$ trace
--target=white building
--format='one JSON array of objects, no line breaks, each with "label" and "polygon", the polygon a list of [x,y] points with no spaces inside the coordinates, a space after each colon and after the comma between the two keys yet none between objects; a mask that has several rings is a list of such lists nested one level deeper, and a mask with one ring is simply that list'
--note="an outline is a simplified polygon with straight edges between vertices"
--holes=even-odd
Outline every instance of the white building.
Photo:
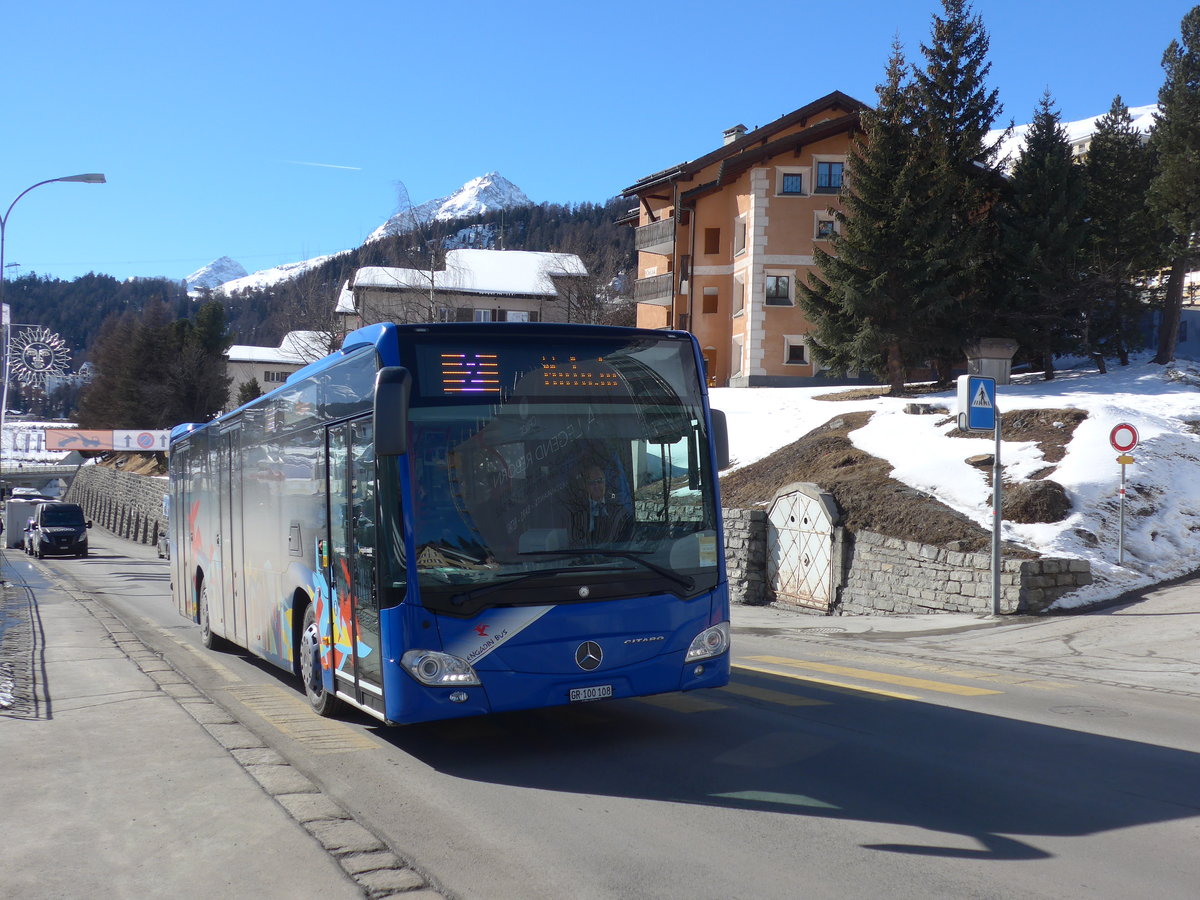
[{"label": "white building", "polygon": [[309,363],[325,357],[331,350],[333,339],[328,333],[316,331],[294,331],[286,334],[278,347],[264,347],[249,345],[233,345],[225,353],[227,360],[227,374],[232,377],[229,395],[224,411],[235,408],[241,386],[255,378],[264,394],[285,382],[288,376]]},{"label": "white building", "polygon": [[382,321],[405,323],[440,321],[571,321],[582,284],[588,273],[581,259],[575,254],[542,252],[459,249],[447,252],[444,270],[380,267],[361,267],[342,291],[335,311],[344,317],[345,330]]}]

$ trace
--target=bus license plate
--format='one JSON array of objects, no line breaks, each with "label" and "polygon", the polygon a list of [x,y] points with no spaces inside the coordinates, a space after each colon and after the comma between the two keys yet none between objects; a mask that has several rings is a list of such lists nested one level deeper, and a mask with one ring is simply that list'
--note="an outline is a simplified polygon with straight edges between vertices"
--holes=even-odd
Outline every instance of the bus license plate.
[{"label": "bus license plate", "polygon": [[580,688],[570,689],[569,694],[569,702],[582,702],[610,698],[613,696],[613,686],[610,684]]}]

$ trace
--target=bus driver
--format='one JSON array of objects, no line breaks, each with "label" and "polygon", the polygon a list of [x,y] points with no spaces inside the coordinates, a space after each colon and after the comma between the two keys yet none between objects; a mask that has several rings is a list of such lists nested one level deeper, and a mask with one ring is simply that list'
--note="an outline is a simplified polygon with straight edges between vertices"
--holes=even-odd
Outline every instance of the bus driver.
[{"label": "bus driver", "polygon": [[632,523],[628,510],[608,490],[606,477],[602,468],[596,465],[589,465],[583,469],[580,477],[581,489],[571,509],[571,541],[574,546],[586,546],[628,540],[632,531]]}]

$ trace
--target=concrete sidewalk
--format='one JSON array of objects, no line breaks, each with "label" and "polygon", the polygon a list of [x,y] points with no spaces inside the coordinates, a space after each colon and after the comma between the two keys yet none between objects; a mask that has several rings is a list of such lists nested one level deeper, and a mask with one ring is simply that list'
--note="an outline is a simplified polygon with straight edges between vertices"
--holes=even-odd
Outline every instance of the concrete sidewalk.
[{"label": "concrete sidewalk", "polygon": [[129,633],[102,604],[57,588],[31,590],[20,583],[0,585],[0,806],[3,810],[4,840],[0,842],[0,894],[10,897],[210,898],[214,896],[319,897],[405,896],[413,900],[440,896],[305,778]]}]

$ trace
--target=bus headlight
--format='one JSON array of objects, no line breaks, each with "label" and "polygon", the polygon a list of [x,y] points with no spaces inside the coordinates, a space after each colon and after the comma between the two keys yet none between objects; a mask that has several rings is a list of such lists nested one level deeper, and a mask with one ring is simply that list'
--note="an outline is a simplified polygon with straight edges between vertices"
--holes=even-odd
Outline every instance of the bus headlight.
[{"label": "bus headlight", "polygon": [[423,684],[436,687],[460,687],[480,684],[478,677],[471,666],[461,658],[440,652],[427,650],[411,650],[402,655],[401,664],[413,677]]},{"label": "bus headlight", "polygon": [[685,662],[688,663],[720,656],[728,650],[730,645],[729,628],[729,622],[721,622],[702,631],[692,642],[686,653]]}]

